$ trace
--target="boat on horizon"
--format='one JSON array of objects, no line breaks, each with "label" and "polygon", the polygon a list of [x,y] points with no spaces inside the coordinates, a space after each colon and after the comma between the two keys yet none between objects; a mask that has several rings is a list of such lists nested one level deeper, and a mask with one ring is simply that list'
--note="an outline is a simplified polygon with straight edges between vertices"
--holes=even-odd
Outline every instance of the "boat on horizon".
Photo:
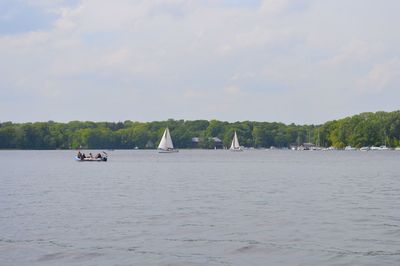
[{"label": "boat on horizon", "polygon": [[243,149],[241,148],[238,140],[236,130],[234,133],[234,138],[233,136],[232,142],[230,147],[230,151],[243,151]]},{"label": "boat on horizon", "polygon": [[158,152],[161,153],[174,153],[179,151],[175,149],[174,148],[172,140],[168,127],[165,130],[158,146]]},{"label": "boat on horizon", "polygon": [[357,150],[357,149],[349,145],[347,146],[346,146],[344,150],[347,151],[353,151]]},{"label": "boat on horizon", "polygon": [[382,151],[391,150],[385,145],[383,145],[378,147],[376,146],[371,146],[371,150],[376,151]]}]

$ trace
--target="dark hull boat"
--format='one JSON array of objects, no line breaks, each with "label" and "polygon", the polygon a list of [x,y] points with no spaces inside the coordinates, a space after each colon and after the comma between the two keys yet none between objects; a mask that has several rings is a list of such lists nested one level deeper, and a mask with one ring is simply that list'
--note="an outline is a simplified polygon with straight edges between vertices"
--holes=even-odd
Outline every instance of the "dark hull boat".
[{"label": "dark hull boat", "polygon": [[107,157],[97,158],[86,158],[80,159],[82,158],[75,157],[76,162],[77,161],[84,162],[105,162],[107,161]]}]

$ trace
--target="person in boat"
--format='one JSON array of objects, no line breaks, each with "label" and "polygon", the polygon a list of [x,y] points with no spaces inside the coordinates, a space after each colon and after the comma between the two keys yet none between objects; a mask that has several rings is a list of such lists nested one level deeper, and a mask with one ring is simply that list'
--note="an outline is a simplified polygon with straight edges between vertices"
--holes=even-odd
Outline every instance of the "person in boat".
[{"label": "person in boat", "polygon": [[93,159],[93,157],[92,153],[89,153],[89,158]]},{"label": "person in boat", "polygon": [[98,153],[95,158],[96,159],[102,159],[102,157],[101,153]]},{"label": "person in boat", "polygon": [[79,150],[77,156],[78,159],[82,159],[82,154]]}]

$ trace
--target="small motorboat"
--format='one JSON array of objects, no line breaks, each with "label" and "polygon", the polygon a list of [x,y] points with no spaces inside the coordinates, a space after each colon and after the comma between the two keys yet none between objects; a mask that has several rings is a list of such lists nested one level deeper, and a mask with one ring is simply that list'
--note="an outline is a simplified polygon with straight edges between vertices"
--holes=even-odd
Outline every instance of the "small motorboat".
[{"label": "small motorboat", "polygon": [[79,152],[77,156],[75,156],[75,160],[77,161],[84,162],[106,162],[107,160],[107,153],[103,151],[101,155],[101,153],[99,153],[95,156],[92,156],[91,152],[89,157],[88,155],[87,157]]},{"label": "small motorboat", "polygon": [[80,158],[76,156],[75,155],[75,159],[76,161],[85,162],[105,162],[107,161],[107,157],[95,158]]}]

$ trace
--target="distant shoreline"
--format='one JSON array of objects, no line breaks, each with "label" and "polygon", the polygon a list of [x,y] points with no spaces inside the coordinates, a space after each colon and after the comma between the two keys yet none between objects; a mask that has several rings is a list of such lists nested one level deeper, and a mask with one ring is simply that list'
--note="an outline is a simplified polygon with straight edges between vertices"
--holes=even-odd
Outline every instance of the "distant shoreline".
[{"label": "distant shoreline", "polygon": [[381,111],[374,113],[363,113],[337,120],[329,121],[320,125],[305,125],[287,124],[276,122],[265,122],[245,121],[232,123],[215,120],[196,120],[192,121],[174,120],[147,122],[135,122],[131,121],[117,122],[89,122],[72,121],[67,123],[50,122],[20,123],[4,122],[0,123],[0,149],[7,150],[75,150],[79,148],[84,149],[134,149],[134,148],[150,150],[156,148],[166,126],[170,129],[172,140],[176,149],[210,149],[226,147],[230,147],[233,133],[237,132],[239,143],[245,147],[264,148],[285,148],[313,146],[327,148],[343,149],[348,146],[356,148],[369,147],[383,147],[393,148],[400,147],[400,111],[386,112]]}]

